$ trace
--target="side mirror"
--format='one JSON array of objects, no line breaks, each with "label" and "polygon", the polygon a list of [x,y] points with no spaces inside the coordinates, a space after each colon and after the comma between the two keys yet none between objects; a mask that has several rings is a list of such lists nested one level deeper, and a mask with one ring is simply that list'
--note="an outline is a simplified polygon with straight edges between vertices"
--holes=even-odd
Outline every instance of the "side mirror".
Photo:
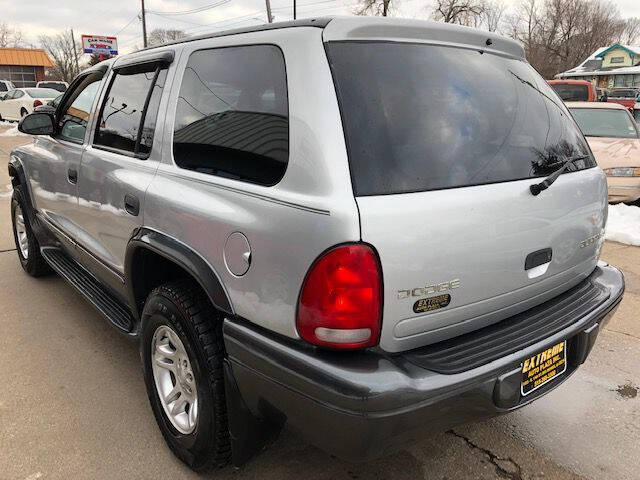
[{"label": "side mirror", "polygon": [[35,112],[24,116],[17,127],[20,132],[32,135],[52,135],[54,132],[54,121],[53,117],[50,113],[42,112]]}]

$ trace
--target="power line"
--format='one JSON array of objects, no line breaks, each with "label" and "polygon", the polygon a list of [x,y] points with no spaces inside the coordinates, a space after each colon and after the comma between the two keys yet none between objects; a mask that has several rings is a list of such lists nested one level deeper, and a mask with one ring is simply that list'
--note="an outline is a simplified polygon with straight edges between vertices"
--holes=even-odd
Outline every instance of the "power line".
[{"label": "power line", "polygon": [[220,1],[200,7],[195,8],[190,10],[180,11],[167,12],[163,11],[162,12],[152,11],[154,12],[148,11],[151,13],[159,13],[163,15],[185,15],[197,13],[208,10],[229,2],[231,0],[224,0]]},{"label": "power line", "polygon": [[[165,15],[157,12],[147,10],[146,14],[147,13],[150,14],[166,19],[176,22],[178,22],[199,26],[204,26],[205,24],[184,20],[177,18],[173,18],[170,16]],[[228,1],[224,3],[229,3],[227,2],[231,0],[226,0]]]},{"label": "power line", "polygon": [[[246,14],[214,22],[197,27],[185,29],[185,33],[197,33],[196,30],[203,30],[214,26],[221,25],[221,28],[227,28],[244,22],[250,20],[257,15],[263,14],[265,10],[256,10],[256,11]],[[298,4],[297,7],[300,8],[323,4],[340,2],[340,0],[321,0],[319,1],[309,2],[302,4]],[[278,7],[272,8],[272,12],[279,12],[289,10],[291,6],[282,6]],[[338,5],[331,7],[332,8],[338,7]]]},{"label": "power line", "polygon": [[134,20],[138,18],[139,18],[140,12],[138,12],[128,23],[114,34],[115,35],[117,35],[123,31],[128,27],[129,27]]}]

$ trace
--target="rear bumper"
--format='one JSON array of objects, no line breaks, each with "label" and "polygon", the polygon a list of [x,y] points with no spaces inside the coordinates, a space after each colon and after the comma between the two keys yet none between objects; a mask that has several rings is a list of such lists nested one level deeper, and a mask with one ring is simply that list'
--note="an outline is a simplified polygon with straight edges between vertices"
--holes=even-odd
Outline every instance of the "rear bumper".
[{"label": "rear bumper", "polygon": [[637,201],[640,197],[640,178],[634,177],[607,177],[608,189],[608,198],[611,203],[625,202],[630,203]]},{"label": "rear bumper", "polygon": [[[243,402],[255,417],[264,418],[275,415],[286,421],[311,443],[342,458],[355,461],[368,460],[385,454],[422,437],[429,432],[442,431],[459,424],[499,415],[527,404],[552,390],[567,379],[586,359],[601,327],[606,323],[621,300],[625,288],[622,272],[601,262],[588,279],[610,292],[603,302],[587,314],[577,318],[569,326],[539,342],[475,368],[454,374],[436,373],[410,362],[407,355],[370,350],[352,353],[323,351],[259,331],[250,325],[225,319],[224,337],[230,365]],[[564,339],[568,340],[567,369],[565,374],[524,398],[520,394],[520,372],[522,360]]]}]

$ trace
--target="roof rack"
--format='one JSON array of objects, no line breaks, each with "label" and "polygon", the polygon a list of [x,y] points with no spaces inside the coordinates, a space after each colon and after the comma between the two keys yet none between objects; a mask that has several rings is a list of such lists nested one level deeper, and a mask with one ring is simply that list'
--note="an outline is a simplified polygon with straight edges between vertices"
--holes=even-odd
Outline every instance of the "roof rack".
[{"label": "roof rack", "polygon": [[139,52],[166,46],[181,44],[193,41],[212,38],[221,37],[239,34],[256,32],[294,27],[311,27],[324,28],[334,17],[328,16],[326,17],[320,17],[271,23],[216,32],[213,32],[185,38],[159,45],[150,46],[137,51]]}]

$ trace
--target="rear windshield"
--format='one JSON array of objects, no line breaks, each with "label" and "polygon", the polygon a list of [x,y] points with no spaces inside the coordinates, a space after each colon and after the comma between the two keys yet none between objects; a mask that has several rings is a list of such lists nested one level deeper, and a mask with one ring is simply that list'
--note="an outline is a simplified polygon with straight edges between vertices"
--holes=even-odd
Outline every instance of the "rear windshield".
[{"label": "rear windshield", "polygon": [[[548,175],[560,166],[565,158],[589,154],[588,146],[566,108],[543,79],[526,62],[472,50],[432,45],[385,42],[336,42],[326,45],[337,87],[348,151],[354,193],[361,196],[413,192],[510,181]],[[569,171],[595,166],[595,160],[591,156],[571,164]]]},{"label": "rear windshield", "polygon": [[50,82],[40,82],[38,86],[40,88],[50,88],[55,90],[59,92],[62,92],[66,91],[67,86],[62,83]]},{"label": "rear windshield", "polygon": [[550,84],[553,89],[563,101],[588,101],[588,89],[586,85],[555,84]]},{"label": "rear windshield", "polygon": [[615,89],[613,90],[612,90],[609,96],[611,97],[618,98],[635,98],[638,94],[638,90],[628,89]]},{"label": "rear windshield", "polygon": [[638,133],[631,116],[626,110],[618,109],[576,108],[570,110],[585,136],[620,138],[638,138]]},{"label": "rear windshield", "polygon": [[55,90],[46,88],[27,88],[25,90],[30,97],[35,98],[54,98],[58,96],[59,92]]}]

